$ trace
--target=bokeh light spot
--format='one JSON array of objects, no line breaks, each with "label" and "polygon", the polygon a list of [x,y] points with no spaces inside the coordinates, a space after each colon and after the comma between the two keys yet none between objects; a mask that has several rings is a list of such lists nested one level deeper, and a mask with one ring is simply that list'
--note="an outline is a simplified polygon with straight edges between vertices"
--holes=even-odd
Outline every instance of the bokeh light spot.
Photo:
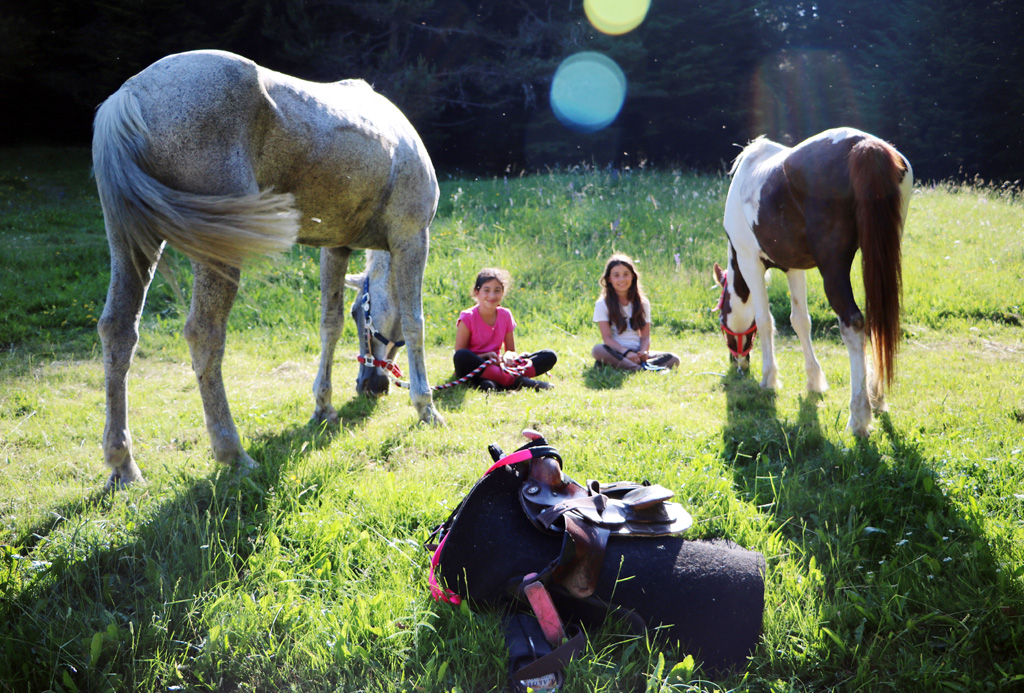
[{"label": "bokeh light spot", "polygon": [[596,29],[606,34],[615,35],[621,35],[633,30],[643,22],[650,7],[650,0],[584,0],[584,10],[588,19]]},{"label": "bokeh light spot", "polygon": [[626,79],[624,73],[613,60],[602,54],[594,52],[581,52],[568,57],[559,66],[552,81],[550,100],[555,115],[566,127],[584,133],[595,132],[608,126],[614,121],[622,107],[626,93]]}]

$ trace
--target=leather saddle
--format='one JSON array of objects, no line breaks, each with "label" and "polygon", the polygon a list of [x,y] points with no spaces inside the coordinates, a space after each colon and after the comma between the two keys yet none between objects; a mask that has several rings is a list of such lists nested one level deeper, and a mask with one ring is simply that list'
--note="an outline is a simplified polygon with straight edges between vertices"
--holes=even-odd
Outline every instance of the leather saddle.
[{"label": "leather saddle", "polygon": [[[564,534],[561,554],[550,566],[545,576],[564,588],[574,597],[583,600],[595,592],[610,536],[629,537],[653,537],[680,534],[692,525],[692,516],[677,503],[669,502],[674,493],[663,486],[631,482],[617,482],[603,486],[592,479],[584,486],[565,475],[559,453],[538,437],[518,451],[530,451],[529,469],[519,489],[521,507],[533,525],[542,531]],[[500,450],[491,445],[490,451],[497,464],[504,457]]]},{"label": "leather saddle", "polygon": [[[443,523],[435,527],[425,547],[432,552],[429,582],[435,599],[457,603],[466,597],[481,605],[527,607],[538,620],[554,650],[543,659],[548,671],[557,668],[585,647],[581,631],[571,634],[576,622],[597,628],[608,616],[618,617],[636,632],[649,631],[685,647],[713,671],[741,667],[759,639],[764,607],[764,557],[724,539],[685,539],[682,535],[692,524],[692,518],[665,487],[645,482],[578,483],[564,473],[560,453],[535,432],[523,431],[530,442],[508,455],[492,444],[488,449],[494,462]],[[537,667],[523,669],[522,676],[538,674]]]}]

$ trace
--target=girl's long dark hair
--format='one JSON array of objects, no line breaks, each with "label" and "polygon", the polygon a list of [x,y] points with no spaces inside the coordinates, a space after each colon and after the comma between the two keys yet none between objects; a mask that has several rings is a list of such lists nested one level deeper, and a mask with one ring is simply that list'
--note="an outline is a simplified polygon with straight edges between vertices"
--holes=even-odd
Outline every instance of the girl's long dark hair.
[{"label": "girl's long dark hair", "polygon": [[632,306],[632,315],[628,322],[628,326],[634,330],[639,330],[648,323],[643,304],[643,294],[640,281],[640,277],[631,258],[623,254],[616,253],[611,256],[607,262],[600,283],[603,291],[603,295],[608,311],[609,321],[620,335],[627,330],[627,322],[621,309],[617,295],[610,281],[610,274],[613,268],[619,265],[626,266],[631,272],[634,277],[628,292],[628,298]]}]

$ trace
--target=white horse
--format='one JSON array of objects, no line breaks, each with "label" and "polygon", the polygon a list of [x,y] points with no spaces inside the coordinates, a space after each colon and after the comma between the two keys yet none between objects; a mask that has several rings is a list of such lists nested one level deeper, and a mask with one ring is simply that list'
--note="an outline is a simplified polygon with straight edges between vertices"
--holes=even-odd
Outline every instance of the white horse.
[{"label": "white horse", "polygon": [[[111,253],[111,282],[99,326],[106,373],[107,420],[103,440],[105,462],[111,468],[108,489],[143,479],[133,455],[127,420],[126,378],[137,343],[144,300],[166,242],[190,257],[195,274],[191,306],[185,328],[215,458],[249,468],[256,465],[243,449],[226,398],[221,371],[228,315],[235,299],[242,262],[254,254],[273,254],[298,243],[321,248],[321,363],[314,385],[315,421],[337,421],[331,401],[333,352],[342,328],[345,273],[352,247],[385,250],[396,271],[389,296],[408,344],[410,396],[422,422],[443,422],[432,401],[425,370],[421,285],[428,251],[429,226],[437,207],[439,191],[434,170],[420,138],[400,111],[361,80],[315,84],[265,69],[242,57],[219,51],[198,51],[167,56],[133,77],[99,107],[94,124],[93,162]],[[372,391],[368,377],[361,374],[360,385]]]},{"label": "white horse", "polygon": [[[803,349],[809,392],[825,392],[829,386],[811,345],[804,270],[818,267],[828,301],[839,318],[840,333],[850,355],[851,395],[848,429],[859,436],[868,436],[873,408],[884,411],[884,386],[891,385],[900,335],[901,239],[913,185],[913,173],[908,160],[890,145],[873,136],[851,128],[837,128],[820,133],[791,148],[760,137],[747,146],[734,161],[723,221],[730,241],[727,271],[714,264],[714,278],[721,287],[720,322],[728,347],[741,370],[747,370],[755,333],[761,332],[762,387],[775,389],[779,384],[773,344],[774,327],[765,280],[766,270],[775,267],[786,272],[791,296],[791,321]],[[867,319],[855,303],[849,273],[858,248],[861,252]],[[875,371],[867,391],[866,334],[873,348]]]}]

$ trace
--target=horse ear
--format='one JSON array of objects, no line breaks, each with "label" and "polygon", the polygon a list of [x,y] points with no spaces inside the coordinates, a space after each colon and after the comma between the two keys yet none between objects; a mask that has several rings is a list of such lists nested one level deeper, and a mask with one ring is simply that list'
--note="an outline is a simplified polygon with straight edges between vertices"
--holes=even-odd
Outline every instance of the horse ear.
[{"label": "horse ear", "polygon": [[715,262],[713,268],[713,276],[715,281],[718,286],[723,286],[725,279],[725,273],[717,262]]}]

